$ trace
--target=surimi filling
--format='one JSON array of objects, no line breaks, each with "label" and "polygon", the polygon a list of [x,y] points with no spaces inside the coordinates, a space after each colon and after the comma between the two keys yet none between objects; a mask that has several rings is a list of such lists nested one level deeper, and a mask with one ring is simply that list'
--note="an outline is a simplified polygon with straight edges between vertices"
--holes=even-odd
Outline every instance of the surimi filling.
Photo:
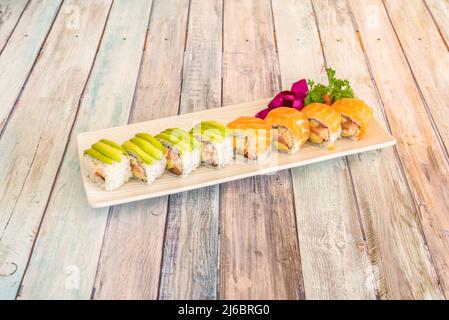
[{"label": "surimi filling", "polygon": [[276,135],[278,144],[282,144],[277,146],[281,149],[287,149],[289,150],[293,148],[294,144],[294,140],[290,130],[283,126],[275,126],[273,127],[276,131]]},{"label": "surimi filling", "polygon": [[217,151],[213,144],[207,141],[202,140],[201,143],[201,157],[202,161],[210,165],[217,167],[219,164]]},{"label": "surimi filling", "polygon": [[319,122],[314,119],[310,119],[310,130],[311,132],[310,137],[310,141],[314,143],[322,143],[328,141],[330,137],[329,131],[328,127]]},{"label": "surimi filling", "polygon": [[342,124],[341,122],[342,131],[341,133],[342,137],[357,137],[359,136],[361,132],[361,128],[359,124],[355,121],[352,119],[346,116],[342,115]]},{"label": "surimi filling", "polygon": [[178,153],[172,148],[170,148],[167,155],[167,170],[176,175],[182,175],[183,171],[183,165],[182,160]]},{"label": "surimi filling", "polygon": [[144,169],[137,159],[135,159],[132,155],[130,158],[130,163],[132,172],[134,176],[135,177],[140,180],[145,181],[147,180],[146,173]]}]

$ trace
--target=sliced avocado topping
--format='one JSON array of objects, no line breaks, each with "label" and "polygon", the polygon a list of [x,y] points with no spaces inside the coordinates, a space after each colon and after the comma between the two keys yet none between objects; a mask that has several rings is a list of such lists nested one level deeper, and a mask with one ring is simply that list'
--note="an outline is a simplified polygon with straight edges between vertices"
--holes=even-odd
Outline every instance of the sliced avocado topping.
[{"label": "sliced avocado topping", "polygon": [[214,120],[210,120],[208,121],[202,122],[202,127],[209,127],[218,129],[225,137],[229,135],[230,133],[230,129],[225,125],[221,123]]},{"label": "sliced avocado topping", "polygon": [[159,134],[155,137],[161,141],[165,141],[167,144],[172,145],[178,148],[181,154],[184,154],[184,152],[189,152],[193,149],[188,144],[183,141],[179,140],[167,133],[163,133],[165,132]]},{"label": "sliced avocado topping", "polygon": [[143,139],[147,141],[164,153],[166,152],[166,149],[156,138],[149,134],[145,133],[137,133],[136,136]]},{"label": "sliced avocado topping", "polygon": [[107,144],[102,142],[98,142],[92,145],[93,150],[94,149],[105,156],[112,159],[117,162],[120,162],[123,155],[123,151],[119,149],[114,148]]},{"label": "sliced avocado topping", "polygon": [[111,165],[113,164],[113,160],[105,156],[99,152],[94,149],[91,148],[84,151],[85,156],[86,154],[104,163]]},{"label": "sliced avocado topping", "polygon": [[147,164],[151,164],[156,160],[153,158],[148,154],[143,151],[138,145],[131,141],[126,141],[122,146],[125,151],[135,156],[140,160]]},{"label": "sliced avocado topping", "polygon": [[200,146],[198,141],[194,138],[192,134],[188,132],[178,128],[168,128],[170,129],[166,129],[163,133],[167,133],[169,134],[178,140],[182,141],[190,146],[190,152],[194,149],[198,149]]},{"label": "sliced avocado topping", "polygon": [[152,145],[152,144],[145,140],[141,138],[137,137],[132,137],[131,141],[141,148],[144,152],[148,154],[153,158],[158,159],[156,160],[161,160],[164,154],[162,151]]},{"label": "sliced avocado topping", "polygon": [[310,135],[309,140],[310,142],[318,144],[323,143],[324,140],[316,134],[313,132],[311,132]]},{"label": "sliced avocado topping", "polygon": [[287,152],[289,151],[289,148],[282,143],[281,143],[277,141],[274,142],[274,143],[277,150]]},{"label": "sliced avocado topping", "polygon": [[100,139],[102,140],[98,141],[106,144],[125,153],[125,152],[120,145],[113,141],[106,139]]}]

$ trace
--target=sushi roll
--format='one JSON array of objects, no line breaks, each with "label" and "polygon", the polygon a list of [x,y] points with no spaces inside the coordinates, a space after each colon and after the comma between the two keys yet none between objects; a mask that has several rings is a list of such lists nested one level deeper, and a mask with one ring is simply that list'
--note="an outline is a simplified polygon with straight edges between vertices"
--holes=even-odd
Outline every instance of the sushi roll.
[{"label": "sushi roll", "polygon": [[130,161],[125,151],[116,143],[109,140],[103,139],[92,145],[89,149],[85,150],[83,155],[84,163],[88,176],[92,181],[108,191],[111,191],[120,187],[131,178]]},{"label": "sushi roll", "polygon": [[137,179],[150,185],[160,176],[164,173],[166,165],[166,149],[159,141],[149,134],[145,133],[138,133],[131,139],[123,143],[122,148],[128,153],[130,160],[130,165],[133,176]]},{"label": "sushi roll", "polygon": [[271,110],[265,120],[270,124],[273,130],[273,139],[276,149],[280,152],[284,152],[290,154],[296,153],[299,149],[310,137],[310,124],[306,115],[294,108],[282,107]]},{"label": "sushi roll", "polygon": [[191,130],[191,134],[200,142],[201,152],[201,159],[202,163],[215,168],[221,168],[227,164],[231,163],[233,159],[233,152],[232,137],[229,129],[224,124],[211,120],[209,121],[204,121],[195,125]]},{"label": "sushi roll", "polygon": [[341,116],[335,109],[328,105],[319,103],[312,103],[301,110],[305,113],[310,122],[310,133],[309,142],[332,149],[335,145],[335,141],[340,137],[341,129]]},{"label": "sushi roll", "polygon": [[373,110],[363,101],[358,99],[352,98],[344,98],[334,102],[332,106],[337,112],[341,114],[341,129],[341,137],[357,141],[361,139],[365,134],[367,125],[372,116]]},{"label": "sushi roll", "polygon": [[155,136],[167,149],[167,162],[166,169],[173,174],[177,176],[186,177],[200,165],[201,161],[200,143],[195,139],[191,133],[178,128],[169,128]]},{"label": "sushi roll", "polygon": [[271,131],[271,125],[264,120],[254,117],[242,116],[226,125],[232,130],[234,151],[236,155],[242,155],[251,160],[262,161],[267,158],[270,152],[272,140]]}]

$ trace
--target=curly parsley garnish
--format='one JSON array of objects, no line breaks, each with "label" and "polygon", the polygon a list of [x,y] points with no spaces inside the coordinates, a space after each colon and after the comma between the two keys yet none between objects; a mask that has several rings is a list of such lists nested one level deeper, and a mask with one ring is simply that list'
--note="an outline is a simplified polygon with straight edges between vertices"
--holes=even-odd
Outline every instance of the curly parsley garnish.
[{"label": "curly parsley garnish", "polygon": [[322,103],[331,104],[335,101],[344,98],[354,98],[354,93],[352,89],[348,80],[335,79],[335,70],[330,68],[326,70],[329,82],[328,86],[319,83],[315,83],[312,79],[308,81],[309,91],[307,97],[305,98],[304,105],[307,105],[313,103]]}]

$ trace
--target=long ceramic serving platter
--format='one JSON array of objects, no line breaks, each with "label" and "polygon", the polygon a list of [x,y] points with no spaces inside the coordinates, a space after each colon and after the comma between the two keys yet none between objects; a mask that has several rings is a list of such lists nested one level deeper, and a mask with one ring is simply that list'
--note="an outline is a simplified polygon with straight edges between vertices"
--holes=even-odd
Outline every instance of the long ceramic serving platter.
[{"label": "long ceramic serving platter", "polygon": [[220,170],[201,166],[188,177],[182,178],[166,173],[157,179],[155,183],[149,186],[141,182],[131,180],[119,189],[112,191],[105,191],[88,179],[82,161],[83,151],[100,139],[107,138],[121,143],[129,139],[139,132],[147,132],[154,135],[169,127],[178,127],[189,131],[196,122],[207,120],[216,120],[226,124],[240,116],[247,115],[252,116],[269,103],[270,99],[213,109],[166,118],[95,131],[78,134],[78,149],[81,166],[81,173],[86,195],[89,203],[92,207],[97,208],[168,195],[258,175],[267,174],[278,171],[345,156],[393,146],[397,142],[375,119],[371,120],[368,126],[366,135],[361,141],[338,140],[335,149],[330,150],[312,145],[306,144],[296,154],[290,155],[273,152],[267,160],[259,164],[237,161]]}]

